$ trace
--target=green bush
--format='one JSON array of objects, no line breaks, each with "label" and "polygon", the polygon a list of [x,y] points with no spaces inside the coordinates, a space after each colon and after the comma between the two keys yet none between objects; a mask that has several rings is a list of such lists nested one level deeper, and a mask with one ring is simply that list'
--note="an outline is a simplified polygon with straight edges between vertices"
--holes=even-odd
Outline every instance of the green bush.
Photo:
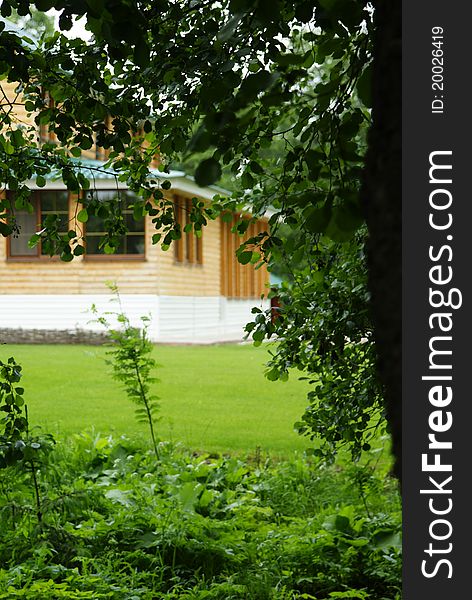
[{"label": "green bush", "polygon": [[[21,475],[12,468],[5,468],[0,491],[0,599],[36,598],[197,599],[302,599],[330,600],[334,598],[392,600],[400,597],[400,518],[398,498],[394,483],[366,467],[352,466],[344,470],[300,459],[276,463],[192,454],[170,444],[160,443],[160,462],[156,465],[154,453],[135,440],[80,434],[67,444],[58,445],[49,455],[48,468],[40,473],[44,491],[42,527],[37,526],[30,497],[24,493]],[[366,473],[361,486],[356,484],[355,472]]]}]

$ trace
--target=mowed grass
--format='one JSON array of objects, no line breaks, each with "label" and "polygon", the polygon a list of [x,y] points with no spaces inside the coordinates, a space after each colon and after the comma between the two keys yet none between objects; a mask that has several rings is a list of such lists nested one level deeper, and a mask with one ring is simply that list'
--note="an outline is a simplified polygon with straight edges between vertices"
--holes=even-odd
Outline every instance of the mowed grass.
[{"label": "mowed grass", "polygon": [[[269,357],[267,348],[232,344],[212,346],[155,346],[154,356],[160,365],[156,374],[161,381],[153,386],[161,405],[158,430],[160,439],[181,442],[191,450],[251,453],[258,447],[264,452],[282,456],[307,448],[310,442],[293,431],[293,424],[300,419],[306,405],[307,383],[298,380],[295,372],[287,382],[270,382],[263,376],[264,364]],[[133,405],[117,382],[112,379],[109,366],[104,361],[106,348],[100,347],[50,345],[3,345],[0,354],[2,361],[12,355],[23,367],[23,384],[31,423],[38,425],[60,437],[67,437],[85,430],[105,434],[147,436],[146,427],[136,422]]]}]

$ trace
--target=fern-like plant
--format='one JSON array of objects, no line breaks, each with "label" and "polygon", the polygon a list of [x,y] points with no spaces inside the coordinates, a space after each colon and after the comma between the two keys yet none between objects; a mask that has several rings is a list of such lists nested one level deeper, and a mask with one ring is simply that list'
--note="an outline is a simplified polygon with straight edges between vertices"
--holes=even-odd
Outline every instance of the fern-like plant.
[{"label": "fern-like plant", "polygon": [[[156,458],[159,462],[158,440],[155,433],[156,413],[159,407],[158,403],[159,397],[151,393],[151,384],[159,381],[151,374],[157,367],[157,363],[151,356],[153,346],[148,337],[149,317],[141,316],[142,328],[133,326],[123,310],[120,296],[116,284],[107,283],[119,305],[119,312],[107,312],[97,317],[96,321],[103,325],[106,329],[110,339],[111,348],[107,353],[108,358],[106,362],[111,366],[114,379],[121,382],[130,400],[137,404],[136,413],[137,421],[147,423]],[[104,315],[112,315],[117,319],[119,326],[114,328]],[[97,308],[92,305],[92,312],[98,316]]]},{"label": "fern-like plant", "polygon": [[29,428],[28,411],[23,397],[24,389],[19,385],[22,375],[22,367],[11,356],[6,363],[0,360],[0,428],[0,469],[11,467],[30,473],[35,501],[37,521],[41,526],[43,514],[42,501],[38,477],[38,473],[47,455],[51,450],[55,441],[51,434],[31,435]]}]

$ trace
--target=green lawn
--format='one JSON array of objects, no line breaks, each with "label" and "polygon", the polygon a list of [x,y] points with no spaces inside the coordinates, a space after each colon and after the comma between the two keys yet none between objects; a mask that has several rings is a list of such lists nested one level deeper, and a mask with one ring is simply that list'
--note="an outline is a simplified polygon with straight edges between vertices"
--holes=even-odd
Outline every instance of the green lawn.
[{"label": "green lawn", "polygon": [[[222,345],[218,346],[156,346],[155,357],[161,366],[157,373],[161,381],[156,386],[156,393],[161,397],[161,420],[158,426],[160,438],[182,442],[193,450],[253,452],[258,445],[262,450],[281,455],[308,447],[308,441],[292,431],[294,422],[300,419],[306,404],[306,383],[297,380],[296,374],[287,382],[270,382],[263,377],[263,366],[268,357],[267,347],[255,348],[249,345]],[[23,382],[31,423],[40,425],[59,436],[66,436],[94,428],[95,432],[134,435],[146,435],[145,427],[136,423],[134,416],[134,406],[110,375],[110,370],[103,360],[105,349],[100,347],[3,345],[1,349],[0,358],[4,360],[12,355],[24,368]]]}]

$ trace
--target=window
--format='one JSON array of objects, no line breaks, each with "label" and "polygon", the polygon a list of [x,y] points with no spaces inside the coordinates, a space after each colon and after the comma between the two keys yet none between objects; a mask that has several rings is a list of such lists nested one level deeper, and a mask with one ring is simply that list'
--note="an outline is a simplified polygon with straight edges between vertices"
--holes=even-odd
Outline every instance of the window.
[{"label": "window", "polygon": [[93,198],[100,202],[107,203],[117,199],[120,204],[121,208],[120,212],[123,218],[128,232],[121,237],[119,245],[113,254],[106,254],[103,248],[99,248],[103,237],[107,233],[105,219],[94,215],[90,215],[85,226],[85,247],[87,256],[97,257],[101,256],[109,258],[120,257],[124,255],[137,258],[144,258],[145,250],[145,222],[144,218],[134,219],[133,213],[133,209],[128,207],[134,202],[136,197],[132,192],[125,190],[99,190],[93,192]]},{"label": "window", "polygon": [[28,242],[33,235],[44,226],[44,222],[48,215],[58,214],[61,223],[59,231],[60,234],[66,234],[68,230],[69,212],[68,192],[63,190],[44,190],[33,192],[30,201],[33,206],[33,211],[19,210],[14,208],[14,194],[9,194],[12,210],[19,233],[11,235],[9,239],[8,257],[13,258],[39,258],[43,256],[47,256],[40,244],[32,248],[28,247]]},{"label": "window", "polygon": [[182,233],[181,238],[174,242],[175,248],[175,258],[177,262],[191,264],[203,264],[203,255],[202,238],[196,236],[193,230],[185,233],[184,228],[191,223],[190,215],[192,210],[192,200],[187,198],[174,197],[174,206],[176,222],[180,224]]}]

